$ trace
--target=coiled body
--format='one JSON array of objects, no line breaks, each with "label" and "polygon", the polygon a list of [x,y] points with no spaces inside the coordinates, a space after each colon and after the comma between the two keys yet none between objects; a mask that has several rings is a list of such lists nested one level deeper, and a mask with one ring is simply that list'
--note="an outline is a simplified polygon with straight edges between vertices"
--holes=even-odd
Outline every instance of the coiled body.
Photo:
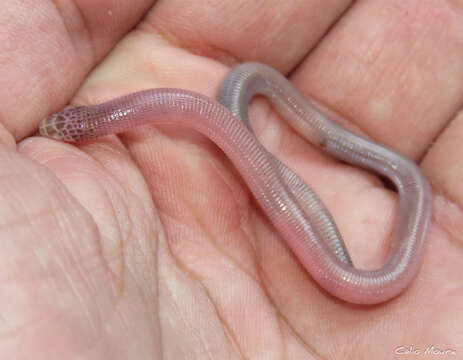
[{"label": "coiled body", "polygon": [[[327,117],[312,103],[306,99],[280,74],[265,65],[254,63],[245,63],[235,68],[225,80],[219,95],[219,100],[224,106],[202,95],[179,89],[151,89],[132,94],[95,106],[68,108],[42,121],[39,132],[43,135],[66,141],[79,142],[125,131],[136,126],[169,122],[192,128],[204,134],[217,144],[230,159],[238,170],[262,208],[304,267],[321,286],[333,295],[349,302],[367,304],[383,302],[395,296],[403,290],[414,277],[419,266],[424,239],[431,212],[432,197],[429,185],[416,164],[396,152],[359,137],[342,128]],[[298,176],[265,150],[250,130],[247,113],[248,103],[257,93],[266,96],[281,115],[303,136],[322,150],[340,160],[372,170],[390,179],[396,186],[400,197],[396,226],[388,258],[380,269],[368,271],[355,268],[342,239],[330,214],[316,195]]]}]

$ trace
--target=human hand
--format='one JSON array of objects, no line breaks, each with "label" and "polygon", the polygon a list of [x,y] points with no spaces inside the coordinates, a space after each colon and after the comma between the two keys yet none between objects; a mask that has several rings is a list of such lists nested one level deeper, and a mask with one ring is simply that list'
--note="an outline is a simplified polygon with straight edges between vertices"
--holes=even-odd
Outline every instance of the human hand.
[{"label": "human hand", "polygon": [[[12,358],[148,358],[274,358],[390,359],[399,346],[426,349],[427,345],[455,349],[462,330],[456,314],[461,311],[459,274],[462,268],[459,233],[462,226],[459,158],[461,117],[451,118],[460,107],[462,62],[460,58],[462,24],[458,10],[440,2],[356,3],[345,13],[346,4],[249,2],[241,1],[215,3],[178,1],[150,2],[79,2],[56,9],[50,4],[8,2],[0,17],[10,19],[2,38],[2,114],[2,227],[4,335],[3,354]],[[375,306],[354,306],[337,300],[319,288],[302,268],[264,216],[228,160],[209,140],[187,129],[161,128],[141,129],[76,147],[36,137],[21,142],[17,152],[14,144],[35,129],[40,119],[64,106],[79,87],[72,103],[96,103],[143,88],[176,87],[191,89],[213,97],[229,66],[245,60],[262,61],[289,75],[302,92],[351,119],[345,126],[401,151],[420,162],[436,193],[434,212],[420,272],[411,287],[393,301]],[[356,264],[373,269],[384,260],[396,210],[396,196],[385,189],[377,178],[363,171],[332,161],[299,137],[259,99],[252,108],[253,128],[263,143],[317,191],[332,212]],[[86,74],[117,44],[108,57],[86,78]]]}]

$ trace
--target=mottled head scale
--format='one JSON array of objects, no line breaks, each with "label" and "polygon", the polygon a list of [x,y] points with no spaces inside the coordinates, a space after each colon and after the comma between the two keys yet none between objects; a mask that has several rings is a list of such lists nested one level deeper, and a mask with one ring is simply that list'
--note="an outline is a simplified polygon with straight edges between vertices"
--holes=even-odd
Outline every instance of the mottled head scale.
[{"label": "mottled head scale", "polygon": [[75,142],[82,140],[80,135],[87,134],[92,132],[92,129],[88,129],[88,107],[79,106],[77,107],[69,107],[45,119],[40,123],[39,130],[40,135],[58,140]]},{"label": "mottled head scale", "polygon": [[43,136],[61,140],[63,137],[62,131],[65,125],[65,117],[59,113],[52,115],[41,122],[39,128],[39,133]]}]

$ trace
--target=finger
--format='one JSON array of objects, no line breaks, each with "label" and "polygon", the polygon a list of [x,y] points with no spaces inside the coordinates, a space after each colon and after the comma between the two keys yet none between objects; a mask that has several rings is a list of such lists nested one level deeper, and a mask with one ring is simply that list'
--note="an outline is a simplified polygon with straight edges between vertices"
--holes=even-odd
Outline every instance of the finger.
[{"label": "finger", "polygon": [[[102,264],[96,240],[98,233],[94,224],[86,212],[46,168],[12,150],[1,147],[0,152],[1,163],[0,172],[0,243],[2,258],[1,284],[0,288],[1,298],[0,302],[3,321],[0,329],[3,334],[17,334],[3,344],[1,352],[5,358],[28,358],[33,354],[47,354],[51,357],[58,352],[66,357],[76,350],[76,343],[88,350],[97,339],[86,330],[90,328],[95,329],[96,320],[109,314],[100,311],[106,307],[100,305],[113,301],[113,280]],[[36,339],[43,339],[44,333],[50,334],[57,343],[53,346]]]},{"label": "finger", "polygon": [[115,0],[93,1],[81,0],[61,2],[28,0],[22,1],[7,0],[3,2],[0,17],[2,28],[0,35],[0,75],[2,82],[0,89],[0,98],[2,102],[0,120],[17,140],[31,133],[40,119],[61,107],[69,100],[88,72],[111,48],[120,37],[137,22],[153,1],[139,0],[130,2]]},{"label": "finger", "polygon": [[[40,138],[30,138],[20,144],[20,152],[50,169],[79,203],[85,208],[95,222],[99,236],[99,244],[102,255],[107,259],[108,267],[116,274],[122,276],[126,267],[130,269],[130,277],[139,271],[146,273],[148,266],[154,268],[156,241],[160,229],[146,184],[124,148],[118,141],[108,139],[94,143],[89,143],[79,148],[70,145]],[[143,252],[146,266],[141,266],[138,258],[131,256],[122,256],[134,252]],[[136,264],[131,264],[132,260],[136,260]],[[89,152],[91,156],[84,153]],[[60,230],[65,232],[64,228]]]},{"label": "finger", "polygon": [[171,43],[197,54],[230,65],[240,61],[257,61],[264,62],[285,73],[292,69],[319,40],[338,18],[351,2],[347,0],[319,1],[294,0],[282,2],[277,0],[263,1],[248,1],[244,0],[230,1],[222,0],[211,3],[207,1],[170,0],[158,2],[155,10],[146,17],[146,25]]},{"label": "finger", "polygon": [[[460,112],[452,122],[438,138],[425,156],[422,166],[424,171],[431,183],[435,192],[445,198],[457,206],[445,206],[448,210],[441,215],[446,218],[452,218],[451,223],[446,226],[454,231],[457,238],[461,241],[460,231],[457,230],[463,228],[463,220],[460,220],[461,215],[456,216],[456,213],[461,211],[463,207],[463,193],[461,184],[461,180],[463,176],[463,169],[461,165],[461,155],[463,152],[463,112]],[[444,215],[449,212],[452,207],[451,217]]]},{"label": "finger", "polygon": [[432,141],[444,128],[463,101],[463,46],[463,14],[455,3],[436,0],[411,1],[361,1],[354,4],[301,66],[295,77],[296,82],[306,94],[313,96],[350,119],[372,138],[403,152],[415,159],[419,159]]}]

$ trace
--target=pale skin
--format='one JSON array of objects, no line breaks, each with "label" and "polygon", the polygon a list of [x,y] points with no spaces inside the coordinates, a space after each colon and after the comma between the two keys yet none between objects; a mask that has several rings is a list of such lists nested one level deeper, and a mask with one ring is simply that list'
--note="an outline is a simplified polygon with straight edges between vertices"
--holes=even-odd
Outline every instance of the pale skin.
[{"label": "pale skin", "polygon": [[[463,10],[457,1],[357,1],[350,6],[347,1],[257,1],[138,1],[76,1],[56,6],[47,1],[5,1],[0,12],[1,143],[0,180],[1,327],[0,358],[24,359],[236,359],[392,359],[398,346],[423,350],[429,345],[462,353],[463,272],[463,189],[462,185],[463,115],[458,113],[463,102]],[[143,129],[77,146],[30,136],[42,118],[69,104],[93,104],[144,88],[176,87],[189,89],[214,97],[222,79],[234,63],[248,60],[264,62],[289,76],[302,92],[346,117],[343,126],[399,150],[420,163],[435,192],[434,211],[420,271],[411,286],[395,300],[373,306],[353,306],[335,299],[319,288],[300,265],[262,213],[227,158],[207,139],[189,130],[170,127]],[[267,148],[304,178],[317,191],[333,213],[356,265],[372,269],[384,261],[396,211],[397,196],[371,174],[336,162],[317,151],[277,117],[263,100],[256,100],[251,111],[253,129]]]}]

